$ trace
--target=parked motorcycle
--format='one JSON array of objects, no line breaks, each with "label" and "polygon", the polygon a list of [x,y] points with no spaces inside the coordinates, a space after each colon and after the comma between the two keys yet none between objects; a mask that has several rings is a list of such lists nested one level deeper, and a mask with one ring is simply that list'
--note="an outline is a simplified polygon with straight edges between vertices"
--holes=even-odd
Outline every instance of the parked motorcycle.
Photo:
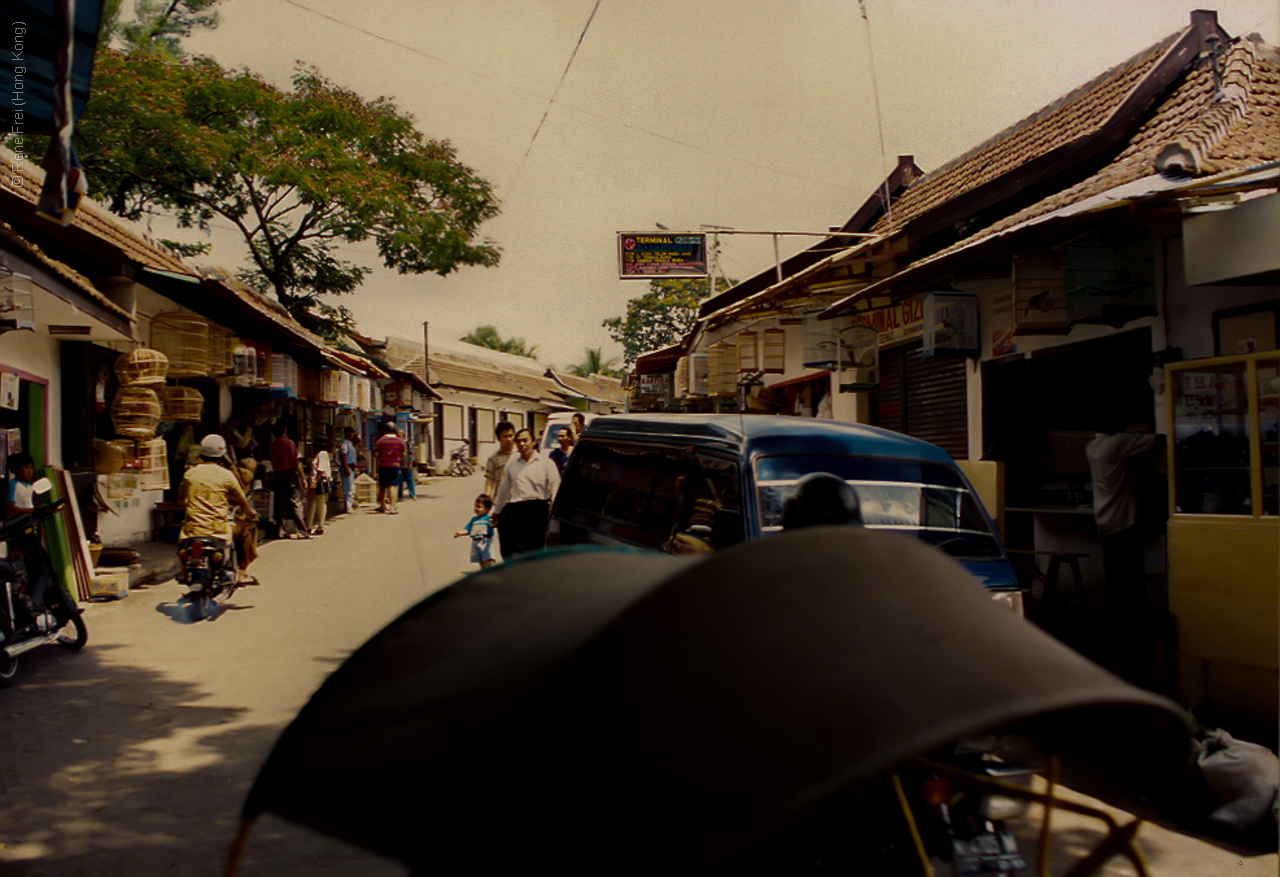
[{"label": "parked motorcycle", "polygon": [[475,468],[470,459],[468,446],[462,445],[451,454],[450,461],[446,469],[447,474],[454,476],[468,476],[475,473]]},{"label": "parked motorcycle", "polygon": [[[87,641],[87,629],[78,608],[53,577],[51,564],[40,540],[39,525],[66,506],[65,500],[58,500],[32,512],[18,516],[0,526],[0,541],[10,546],[10,557],[0,560],[0,585],[3,589],[0,614],[0,687],[11,685],[16,679],[19,656],[41,646],[55,644],[74,650],[80,650]],[[37,498],[52,490],[52,483],[43,477],[32,485]],[[31,597],[39,583],[44,586],[38,602]]]},{"label": "parked motorcycle", "polygon": [[183,564],[178,577],[178,582],[188,586],[184,598],[189,603],[194,620],[203,620],[213,614],[219,598],[227,599],[239,588],[234,543],[209,536],[194,536],[181,540],[178,549],[178,555]]}]

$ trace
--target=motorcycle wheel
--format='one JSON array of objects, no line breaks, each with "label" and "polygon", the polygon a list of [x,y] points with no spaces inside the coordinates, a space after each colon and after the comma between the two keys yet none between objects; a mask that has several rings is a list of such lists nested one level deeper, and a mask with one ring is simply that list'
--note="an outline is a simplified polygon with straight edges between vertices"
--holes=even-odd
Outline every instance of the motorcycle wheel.
[{"label": "motorcycle wheel", "polygon": [[211,613],[213,608],[214,600],[206,594],[202,593],[189,599],[193,620],[200,621],[208,617]]},{"label": "motorcycle wheel", "polygon": [[19,661],[17,657],[8,657],[0,652],[0,688],[6,688],[13,684],[16,680]]},{"label": "motorcycle wheel", "polygon": [[87,628],[79,611],[73,609],[69,620],[58,633],[56,640],[59,645],[74,651],[82,649],[87,642]]}]

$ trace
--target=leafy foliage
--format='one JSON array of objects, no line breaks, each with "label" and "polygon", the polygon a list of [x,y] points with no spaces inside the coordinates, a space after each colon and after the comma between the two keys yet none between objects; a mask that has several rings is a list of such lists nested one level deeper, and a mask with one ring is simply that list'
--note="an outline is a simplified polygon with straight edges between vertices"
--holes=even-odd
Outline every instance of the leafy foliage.
[{"label": "leafy foliage", "polygon": [[218,22],[218,14],[212,8],[222,0],[135,0],[133,19],[123,22],[120,17],[123,0],[106,0],[99,35],[99,51],[114,43],[127,53],[142,51],[156,52],[171,57],[179,57],[185,54],[180,42],[181,38],[189,36],[197,28],[215,28]]},{"label": "leafy foliage", "polygon": [[247,70],[226,71],[209,58],[175,58],[160,52],[123,53],[112,50],[99,54],[92,97],[78,127],[80,156],[92,181],[103,190],[112,211],[134,219],[156,206],[173,211],[183,226],[206,228],[216,218],[231,222],[244,238],[254,269],[242,275],[246,283],[273,294],[301,323],[331,338],[352,324],[348,311],[325,298],[354,292],[371,269],[340,257],[339,247],[373,239],[384,265],[401,273],[449,273],[462,266],[496,266],[501,251],[490,239],[477,240],[480,224],[498,214],[498,203],[490,184],[461,162],[449,141],[428,140],[388,98],[368,100],[329,81],[313,68],[299,68],[290,90],[277,89]]},{"label": "leafy foliage", "polygon": [[[601,323],[608,331],[612,339],[623,346],[625,363],[632,366],[640,354],[675,343],[691,331],[696,321],[698,306],[709,294],[706,281],[698,279],[664,279],[656,278],[649,281],[649,291],[627,302],[626,316],[607,319]],[[716,282],[716,292],[721,292],[737,282],[719,278]]]},{"label": "leafy foliage", "polygon": [[604,358],[601,348],[585,348],[583,361],[568,367],[569,374],[584,378],[596,374],[612,377],[623,377],[625,372],[617,367],[618,363],[617,357]]},{"label": "leafy foliage", "polygon": [[481,325],[459,339],[465,343],[529,358],[536,359],[537,345],[528,346],[524,338],[516,338],[504,339],[493,325]]}]

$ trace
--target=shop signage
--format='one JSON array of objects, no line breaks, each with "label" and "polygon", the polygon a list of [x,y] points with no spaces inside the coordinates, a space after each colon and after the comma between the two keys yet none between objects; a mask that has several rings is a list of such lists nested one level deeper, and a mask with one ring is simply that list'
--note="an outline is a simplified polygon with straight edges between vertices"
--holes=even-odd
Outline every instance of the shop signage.
[{"label": "shop signage", "polygon": [[671,375],[666,373],[646,374],[638,376],[638,388],[640,393],[651,395],[666,395],[669,390]]},{"label": "shop signage", "polygon": [[642,232],[618,233],[619,278],[624,279],[649,279],[655,277],[694,278],[707,277],[706,235],[698,233],[686,234],[673,234]]},{"label": "shop signage", "polygon": [[877,343],[880,348],[905,343],[921,336],[923,331],[923,301],[902,301],[890,307],[866,311],[858,315],[855,324],[872,329],[877,333]]}]

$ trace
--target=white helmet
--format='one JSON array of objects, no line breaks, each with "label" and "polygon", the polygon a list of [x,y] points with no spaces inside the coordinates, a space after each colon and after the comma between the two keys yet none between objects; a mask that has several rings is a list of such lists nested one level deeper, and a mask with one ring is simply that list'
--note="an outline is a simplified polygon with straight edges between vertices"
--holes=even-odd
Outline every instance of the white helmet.
[{"label": "white helmet", "polygon": [[203,439],[199,448],[199,452],[202,457],[209,459],[218,459],[224,456],[226,452],[226,442],[224,438],[217,434],[210,434]]}]

